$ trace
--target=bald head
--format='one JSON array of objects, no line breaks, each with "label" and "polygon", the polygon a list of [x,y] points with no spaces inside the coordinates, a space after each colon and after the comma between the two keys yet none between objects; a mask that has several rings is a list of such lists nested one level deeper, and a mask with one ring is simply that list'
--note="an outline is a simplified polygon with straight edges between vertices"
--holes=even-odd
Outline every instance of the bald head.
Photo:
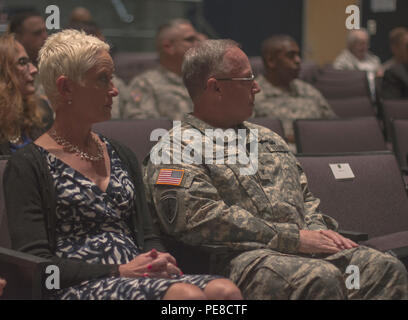
[{"label": "bald head", "polygon": [[278,53],[284,50],[286,44],[289,43],[296,43],[296,42],[291,36],[282,34],[280,35],[275,35],[270,37],[263,41],[261,48],[261,50],[262,58],[266,67],[267,63],[267,61],[271,58],[272,58],[276,57]]}]

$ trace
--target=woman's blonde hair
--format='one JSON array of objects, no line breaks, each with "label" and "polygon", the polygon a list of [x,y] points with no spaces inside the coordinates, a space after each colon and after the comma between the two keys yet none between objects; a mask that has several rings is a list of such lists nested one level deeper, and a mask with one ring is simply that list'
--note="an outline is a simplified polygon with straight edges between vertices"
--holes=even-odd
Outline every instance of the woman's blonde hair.
[{"label": "woman's blonde hair", "polygon": [[28,133],[32,127],[41,127],[45,125],[42,122],[42,112],[38,105],[34,94],[24,98],[19,89],[19,83],[16,75],[15,58],[18,50],[17,43],[14,34],[7,34],[0,37],[0,143],[3,143],[22,134],[24,132]]},{"label": "woman's blonde hair", "polygon": [[58,93],[56,84],[56,80],[63,75],[76,82],[80,83],[83,75],[96,64],[98,54],[101,50],[105,50],[109,52],[110,48],[108,44],[93,36],[87,35],[82,31],[67,29],[49,36],[39,53],[39,74],[40,80],[48,97],[51,101],[54,109],[56,104],[54,102],[58,97]]}]

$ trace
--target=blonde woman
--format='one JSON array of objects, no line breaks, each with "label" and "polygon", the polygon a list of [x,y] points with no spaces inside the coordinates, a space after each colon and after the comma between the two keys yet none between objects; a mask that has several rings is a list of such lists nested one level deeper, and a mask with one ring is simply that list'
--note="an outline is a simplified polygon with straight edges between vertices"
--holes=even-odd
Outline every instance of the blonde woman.
[{"label": "blonde woman", "polygon": [[241,299],[241,292],[230,280],[208,275],[183,275],[172,256],[165,252],[157,236],[153,233],[142,182],[136,158],[132,152],[118,143],[96,134],[91,129],[93,123],[109,120],[111,115],[112,98],[119,93],[111,81],[114,68],[108,45],[99,39],[74,30],[65,30],[50,36],[40,51],[39,60],[40,79],[55,111],[55,122],[50,130],[24,149],[14,154],[5,171],[5,194],[12,244],[15,249],[48,258],[60,269],[62,289],[50,293],[52,297],[63,299]]}]

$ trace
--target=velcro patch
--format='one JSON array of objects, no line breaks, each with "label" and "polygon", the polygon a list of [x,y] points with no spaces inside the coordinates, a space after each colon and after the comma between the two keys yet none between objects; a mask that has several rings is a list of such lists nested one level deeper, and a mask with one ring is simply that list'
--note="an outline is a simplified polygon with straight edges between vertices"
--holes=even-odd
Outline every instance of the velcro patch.
[{"label": "velcro patch", "polygon": [[136,102],[140,102],[142,96],[141,92],[137,90],[134,90],[130,92],[130,94],[132,98],[134,101],[134,102],[138,103]]},{"label": "velcro patch", "polygon": [[160,169],[160,171],[157,179],[156,184],[166,185],[170,185],[179,186],[181,183],[184,176],[184,170],[182,169]]}]

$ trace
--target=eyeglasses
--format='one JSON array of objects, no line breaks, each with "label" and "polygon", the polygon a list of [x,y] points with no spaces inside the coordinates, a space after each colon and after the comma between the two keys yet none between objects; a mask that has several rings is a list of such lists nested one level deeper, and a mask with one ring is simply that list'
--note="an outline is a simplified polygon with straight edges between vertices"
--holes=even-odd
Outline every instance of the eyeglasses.
[{"label": "eyeglasses", "polygon": [[224,78],[215,78],[216,80],[221,81],[253,81],[255,79],[255,75],[253,74],[249,77],[240,77]]},{"label": "eyeglasses", "polygon": [[18,59],[17,64],[23,67],[27,67],[30,63],[32,63],[30,59],[27,57],[22,57]]}]

